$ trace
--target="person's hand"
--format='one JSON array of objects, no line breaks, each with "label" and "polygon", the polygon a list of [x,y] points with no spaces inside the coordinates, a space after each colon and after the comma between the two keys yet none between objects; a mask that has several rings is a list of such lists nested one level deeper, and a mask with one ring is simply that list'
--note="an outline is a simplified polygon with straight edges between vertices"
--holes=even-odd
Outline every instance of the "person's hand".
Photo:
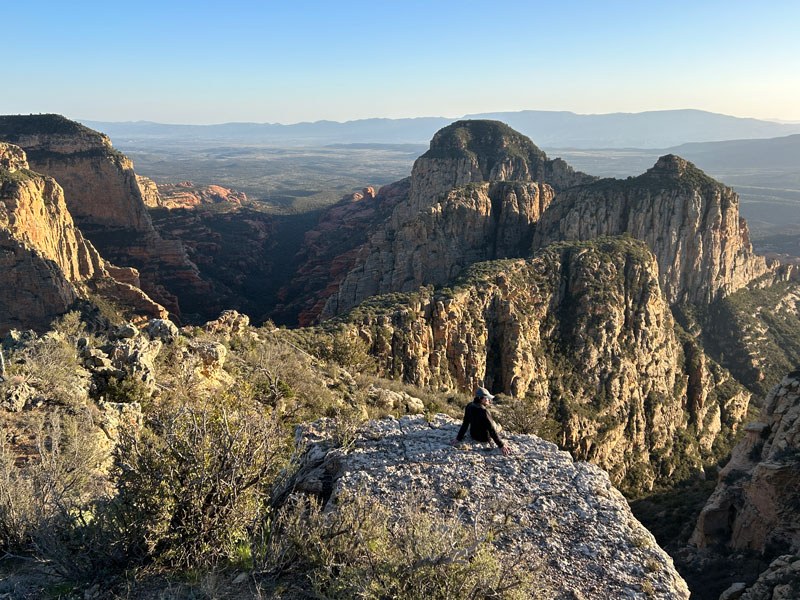
[{"label": "person's hand", "polygon": [[504,456],[508,456],[512,451],[510,447],[508,445],[504,445],[501,449]]}]

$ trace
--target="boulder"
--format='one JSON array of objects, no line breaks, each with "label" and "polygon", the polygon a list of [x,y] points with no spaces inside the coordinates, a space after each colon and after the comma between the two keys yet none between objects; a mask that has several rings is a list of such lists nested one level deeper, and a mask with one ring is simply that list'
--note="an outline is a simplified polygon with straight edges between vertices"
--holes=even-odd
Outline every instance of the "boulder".
[{"label": "boulder", "polygon": [[153,339],[160,340],[167,343],[173,341],[180,335],[180,331],[176,325],[170,321],[165,319],[153,319],[148,322],[146,328],[147,334]]}]

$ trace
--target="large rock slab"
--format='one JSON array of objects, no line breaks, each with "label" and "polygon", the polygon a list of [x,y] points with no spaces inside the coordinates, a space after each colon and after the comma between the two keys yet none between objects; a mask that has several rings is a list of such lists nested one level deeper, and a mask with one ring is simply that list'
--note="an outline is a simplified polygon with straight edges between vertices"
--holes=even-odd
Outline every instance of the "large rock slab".
[{"label": "large rock slab", "polygon": [[418,497],[431,512],[457,507],[461,519],[470,524],[483,512],[494,506],[514,505],[512,519],[517,527],[496,542],[497,550],[509,559],[521,556],[542,567],[541,576],[551,590],[551,598],[581,598],[585,600],[616,598],[642,598],[687,599],[690,592],[674,568],[670,557],[660,549],[652,535],[634,518],[623,495],[612,486],[607,474],[589,463],[574,462],[568,453],[533,435],[505,435],[515,452],[507,458],[490,445],[467,442],[457,447],[448,445],[461,423],[439,414],[429,422],[422,415],[370,422],[361,428],[351,446],[334,448],[324,420],[298,430],[296,442],[306,449],[293,489],[327,497],[326,510],[335,510],[338,496],[361,492],[390,508],[399,507]]}]

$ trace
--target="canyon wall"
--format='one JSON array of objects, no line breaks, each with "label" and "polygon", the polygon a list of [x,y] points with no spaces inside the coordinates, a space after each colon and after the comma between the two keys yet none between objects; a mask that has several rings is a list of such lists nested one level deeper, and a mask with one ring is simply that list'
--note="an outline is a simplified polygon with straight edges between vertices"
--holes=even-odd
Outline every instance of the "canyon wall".
[{"label": "canyon wall", "polygon": [[188,258],[180,240],[164,240],[154,229],[145,205],[142,187],[134,172],[132,160],[113,149],[107,136],[57,115],[0,116],[0,139],[22,147],[26,152],[32,169],[55,178],[64,190],[66,204],[78,227],[105,258],[117,264],[134,267],[139,271],[142,288],[150,295],[169,309],[176,318],[181,315],[177,295],[190,294],[200,295],[209,291],[209,285],[200,278],[197,268]]},{"label": "canyon wall", "polygon": [[0,333],[12,328],[44,328],[55,317],[66,312],[82,293],[82,285],[103,279],[108,293],[152,316],[166,317],[166,311],[134,286],[138,281],[138,273],[131,269],[121,269],[107,263],[74,224],[66,204],[63,190],[53,179],[30,170],[23,151],[18,147],[0,142],[0,245],[2,249],[0,276]]},{"label": "canyon wall", "polygon": [[557,241],[588,240],[599,236],[626,234],[646,242],[657,257],[661,287],[670,304],[690,302],[707,304],[717,297],[729,294],[767,272],[768,268],[764,258],[753,254],[746,222],[739,216],[737,195],[732,189],[711,179],[691,163],[674,155],[662,156],[644,175],[624,180],[607,179],[568,190],[558,195],[536,226],[533,248],[538,248]]},{"label": "canyon wall", "polygon": [[656,481],[687,475],[687,464],[695,467],[724,450],[720,442],[734,436],[747,408],[749,395],[690,341],[679,339],[668,304],[660,291],[656,259],[642,242],[626,238],[603,238],[589,242],[556,244],[527,259],[510,259],[472,265],[450,288],[423,288],[413,293],[381,296],[363,303],[327,327],[340,327],[364,339],[381,373],[434,389],[471,391],[481,384],[511,397],[509,407],[523,401],[522,411],[541,417],[540,427],[549,428],[551,438],[582,460],[589,460],[609,471],[615,483],[637,490],[648,489]]}]

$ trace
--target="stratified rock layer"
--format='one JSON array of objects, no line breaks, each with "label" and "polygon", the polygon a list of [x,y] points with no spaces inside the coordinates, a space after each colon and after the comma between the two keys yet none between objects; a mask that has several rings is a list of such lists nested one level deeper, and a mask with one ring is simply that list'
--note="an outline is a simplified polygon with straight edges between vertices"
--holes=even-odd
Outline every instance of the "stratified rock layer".
[{"label": "stratified rock layer", "polygon": [[43,328],[55,317],[65,312],[82,293],[75,285],[103,278],[106,292],[143,312],[155,316],[166,316],[164,309],[131,284],[138,278],[134,270],[117,268],[107,263],[75,226],[66,205],[62,188],[52,179],[29,170],[24,153],[20,148],[0,142],[0,260],[0,332],[15,328]]},{"label": "stratified rock layer", "polygon": [[629,238],[608,238],[591,242],[554,245],[529,259],[505,260],[473,265],[453,287],[436,292],[426,287],[413,294],[380,297],[362,304],[342,319],[339,325],[364,339],[377,360],[379,372],[422,386],[470,392],[481,384],[527,404],[519,409],[555,424],[552,437],[575,454],[610,471],[615,482],[637,490],[648,489],[656,479],[667,481],[680,465],[699,466],[702,457],[711,458],[716,438],[733,435],[745,413],[750,396],[691,342],[679,343],[669,307],[661,295],[655,258],[643,243]]},{"label": "stratified rock layer", "polygon": [[442,195],[436,203],[423,209],[413,218],[396,228],[379,231],[370,238],[369,250],[362,253],[362,258],[340,285],[337,293],[325,307],[325,314],[336,314],[371,296],[393,292],[407,292],[426,284],[443,284],[458,275],[463,268],[479,261],[520,256],[528,253],[533,233],[532,226],[546,209],[554,194],[550,185],[533,182],[483,182],[454,189]]},{"label": "stratified rock layer", "polygon": [[0,139],[19,145],[26,151],[32,168],[56,179],[63,188],[68,209],[83,232],[107,259],[118,264],[133,266],[139,270],[143,289],[177,316],[181,313],[175,294],[203,294],[209,291],[209,285],[201,280],[196,266],[189,260],[179,240],[164,240],[155,231],[145,205],[142,188],[134,172],[132,160],[112,148],[108,137],[57,115],[0,116]]},{"label": "stratified rock layer", "polygon": [[148,206],[172,209],[179,208],[191,208],[199,205],[225,203],[241,205],[247,202],[246,194],[231,189],[216,185],[199,185],[186,181],[175,184],[158,184],[157,189],[157,194],[152,194],[152,188],[149,184],[145,184],[150,192],[145,198],[145,202]]},{"label": "stratified rock layer", "polygon": [[307,448],[293,489],[319,495],[332,488],[326,507],[334,511],[338,498],[344,494],[362,494],[393,509],[419,498],[427,510],[439,511],[454,508],[466,524],[471,524],[493,506],[513,505],[511,516],[514,528],[496,541],[497,551],[507,560],[519,560],[543,567],[539,575],[550,599],[578,598],[593,599],[654,597],[666,599],[688,599],[688,588],[673,567],[672,560],[657,545],[652,535],[634,518],[623,496],[612,486],[606,473],[591,464],[574,462],[569,455],[535,436],[515,435],[506,436],[515,453],[508,458],[484,444],[465,443],[456,448],[449,445],[460,423],[438,414],[429,422],[420,415],[371,422],[362,428],[351,447],[333,449],[320,422],[298,432],[297,444]]},{"label": "stratified rock layer", "polygon": [[772,389],[766,399],[758,421],[745,425],[746,437],[735,447],[730,461],[721,472],[718,485],[701,514],[691,542],[701,548],[722,545],[735,549],[750,549],[774,556],[779,553],[800,551],[800,452],[800,371],[794,371],[785,377],[781,383]]},{"label": "stratified rock layer", "polygon": [[639,177],[622,180],[609,179],[568,190],[558,195],[537,225],[534,242],[535,249],[557,241],[588,240],[599,236],[628,234],[646,242],[658,259],[660,283],[669,303],[688,302],[708,303],[720,295],[726,295],[742,287],[768,270],[765,260],[753,254],[746,222],[739,215],[737,194],[730,188],[713,180],[689,162],[674,155],[660,157],[655,166]]},{"label": "stratified rock layer", "polygon": [[322,318],[339,314],[374,294],[411,290],[421,285],[443,283],[472,262],[527,254],[532,235],[532,228],[552,199],[554,191],[594,180],[591,176],[575,172],[561,159],[551,160],[526,137],[497,121],[458,121],[436,133],[428,151],[416,161],[413,168],[408,199],[396,206],[389,220],[379,227],[359,251],[358,260],[324,306]]}]

